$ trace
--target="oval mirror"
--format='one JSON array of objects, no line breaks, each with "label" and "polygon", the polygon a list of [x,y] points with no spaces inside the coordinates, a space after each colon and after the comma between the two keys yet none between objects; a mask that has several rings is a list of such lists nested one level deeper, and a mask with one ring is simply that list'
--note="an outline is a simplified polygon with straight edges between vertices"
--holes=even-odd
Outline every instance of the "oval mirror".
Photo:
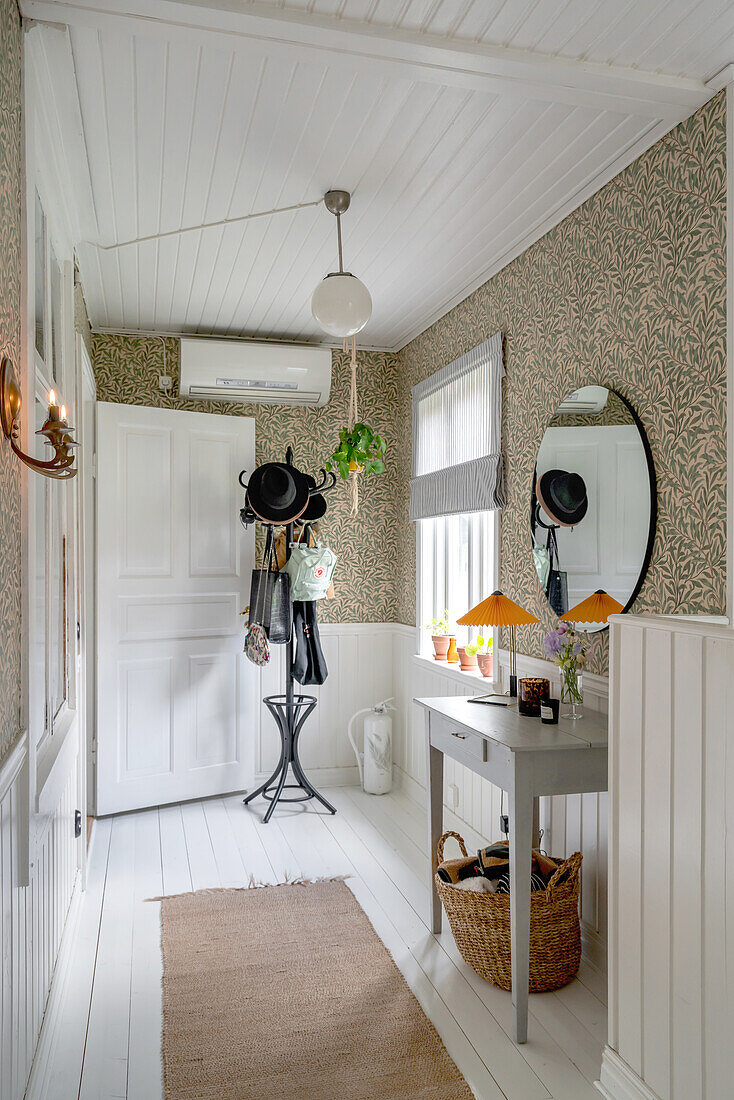
[{"label": "oval mirror", "polygon": [[[631,606],[640,589],[650,561],[656,525],[656,488],[654,466],[647,436],[637,414],[623,396],[603,386],[587,386],[570,393],[556,409],[546,429],[538,451],[532,489],[531,510],[532,553],[540,584],[553,611],[560,617],[596,593],[605,593],[626,611]],[[607,626],[603,609],[601,622],[574,620],[578,629],[595,632]],[[618,608],[601,599],[597,604]]]}]

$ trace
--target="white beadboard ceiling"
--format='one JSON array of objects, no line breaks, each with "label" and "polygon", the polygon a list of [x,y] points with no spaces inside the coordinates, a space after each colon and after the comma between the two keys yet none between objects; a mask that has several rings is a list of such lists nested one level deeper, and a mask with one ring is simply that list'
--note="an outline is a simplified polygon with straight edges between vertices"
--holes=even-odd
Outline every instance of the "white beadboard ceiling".
[{"label": "white beadboard ceiling", "polygon": [[399,349],[707,99],[721,82],[710,80],[734,59],[734,3],[711,0],[345,0],[196,3],[192,0],[22,0],[22,14],[57,27],[38,26],[67,157],[72,227],[92,327],[313,340],[324,338],[310,315],[310,294],[321,277],[335,266],[335,221],[323,206],[103,252],[91,242],[106,244],[316,199],[332,186],[353,191],[353,205],[343,220],[346,265],[370,287],[374,316],[360,338],[366,346]]}]

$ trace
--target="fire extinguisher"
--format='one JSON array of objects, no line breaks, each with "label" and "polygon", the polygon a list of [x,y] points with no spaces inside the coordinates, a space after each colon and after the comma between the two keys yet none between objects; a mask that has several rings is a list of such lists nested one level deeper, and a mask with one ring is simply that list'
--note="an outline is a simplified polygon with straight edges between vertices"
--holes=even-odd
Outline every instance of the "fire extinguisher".
[{"label": "fire extinguisher", "polygon": [[[371,708],[363,708],[352,717],[348,725],[348,736],[356,757],[362,789],[370,794],[386,794],[392,789],[392,718],[388,712],[397,709],[389,705],[392,700],[388,699]],[[364,751],[360,752],[354,736],[354,723],[363,714],[367,715],[364,721]]]}]

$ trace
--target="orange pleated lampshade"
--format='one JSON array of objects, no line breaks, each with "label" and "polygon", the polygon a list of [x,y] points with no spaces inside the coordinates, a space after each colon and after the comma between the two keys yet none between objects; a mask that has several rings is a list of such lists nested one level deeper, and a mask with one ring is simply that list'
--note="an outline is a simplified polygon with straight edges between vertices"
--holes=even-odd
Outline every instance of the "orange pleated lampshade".
[{"label": "orange pleated lampshade", "polygon": [[622,613],[624,606],[600,588],[589,597],[560,616],[560,620],[576,623],[590,623],[597,624],[606,623],[610,615]]},{"label": "orange pleated lampshade", "polygon": [[461,617],[456,620],[459,625],[490,626],[512,626],[538,623],[539,620],[501,592],[497,590]]}]

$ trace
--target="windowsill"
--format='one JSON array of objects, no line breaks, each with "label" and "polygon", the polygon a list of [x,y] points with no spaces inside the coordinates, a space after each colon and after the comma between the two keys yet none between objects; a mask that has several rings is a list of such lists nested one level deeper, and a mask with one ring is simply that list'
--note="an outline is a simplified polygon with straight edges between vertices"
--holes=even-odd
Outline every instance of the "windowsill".
[{"label": "windowsill", "polygon": [[478,671],[462,671],[457,664],[435,660],[431,657],[414,653],[412,659],[415,665],[426,670],[430,670],[472,689],[482,687],[488,693],[495,691],[496,683],[493,677],[485,677]]}]

